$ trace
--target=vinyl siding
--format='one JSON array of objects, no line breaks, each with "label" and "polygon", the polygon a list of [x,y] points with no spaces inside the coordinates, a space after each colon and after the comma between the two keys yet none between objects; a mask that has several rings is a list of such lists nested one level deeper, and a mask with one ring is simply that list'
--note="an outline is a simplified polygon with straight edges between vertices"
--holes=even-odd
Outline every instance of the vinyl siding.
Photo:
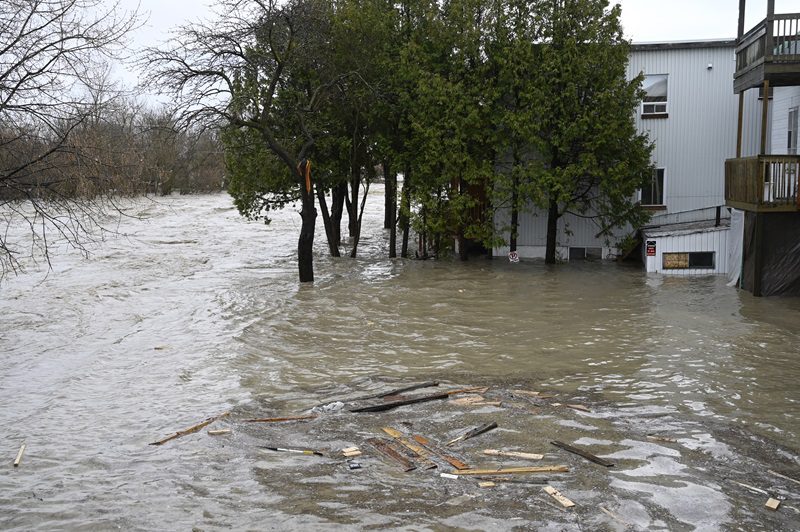
[{"label": "vinyl siding", "polygon": [[[656,241],[656,255],[652,257],[645,257],[646,268],[649,273],[659,273],[667,275],[685,276],[728,274],[728,227],[718,230],[711,230],[693,233],[651,237],[645,234],[645,241]],[[663,253],[687,253],[690,252],[715,252],[715,269],[663,269]]]}]

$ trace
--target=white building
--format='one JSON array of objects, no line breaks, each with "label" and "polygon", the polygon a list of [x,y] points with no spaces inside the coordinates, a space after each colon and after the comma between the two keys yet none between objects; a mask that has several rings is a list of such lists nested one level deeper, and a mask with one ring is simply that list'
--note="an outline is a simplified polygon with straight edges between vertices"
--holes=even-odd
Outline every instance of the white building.
[{"label": "white building", "polygon": [[[735,67],[735,40],[633,44],[628,69],[629,78],[645,73],[644,88],[648,94],[635,117],[638,130],[646,132],[654,143],[653,162],[656,168],[651,183],[640,192],[640,200],[653,214],[651,225],[643,231],[645,240],[651,244],[646,262],[648,271],[680,274],[727,273],[727,229],[729,215],[725,205],[725,160],[736,155],[738,98],[733,92],[732,83]],[[612,258],[617,255],[616,241],[597,237],[598,227],[593,221],[567,214],[559,220],[558,255],[565,260],[593,257]],[[546,212],[520,212],[517,251],[521,258],[544,258],[547,219]],[[752,91],[746,95],[745,111],[752,126],[744,130],[743,139],[747,146],[755,146],[759,135],[759,118],[760,109],[758,94]],[[629,227],[616,233],[617,240],[633,232]],[[493,251],[496,256],[506,256],[508,249],[498,248]],[[649,250],[645,242],[643,253]]]}]

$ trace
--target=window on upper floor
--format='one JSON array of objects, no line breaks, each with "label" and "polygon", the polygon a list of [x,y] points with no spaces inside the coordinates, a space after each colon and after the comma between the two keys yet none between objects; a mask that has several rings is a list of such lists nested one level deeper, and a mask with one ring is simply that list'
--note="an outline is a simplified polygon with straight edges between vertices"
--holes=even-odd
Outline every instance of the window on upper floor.
[{"label": "window on upper floor", "polygon": [[646,184],[642,187],[640,201],[641,205],[646,206],[660,206],[664,205],[664,180],[665,172],[664,168],[658,168],[653,170],[651,177]]},{"label": "window on upper floor", "polygon": [[798,115],[798,108],[796,107],[789,110],[787,132],[787,154],[792,155],[797,155]]},{"label": "window on upper floor", "polygon": [[645,75],[642,87],[646,94],[642,103],[642,118],[666,118],[668,109],[668,75],[662,74],[660,75]]}]

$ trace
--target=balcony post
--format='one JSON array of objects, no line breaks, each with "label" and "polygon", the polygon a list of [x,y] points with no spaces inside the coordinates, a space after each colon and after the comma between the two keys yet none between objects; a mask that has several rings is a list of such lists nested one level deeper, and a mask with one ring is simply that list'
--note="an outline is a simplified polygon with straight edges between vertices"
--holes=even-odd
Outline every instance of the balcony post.
[{"label": "balcony post", "polygon": [[745,17],[746,5],[746,0],[739,0],[739,11],[738,28],[737,41],[741,40],[741,39],[744,34]]},{"label": "balcony post", "polygon": [[742,158],[743,129],[744,109],[744,91],[739,92],[738,122],[737,139],[736,158]]},{"label": "balcony post", "polygon": [[[774,24],[775,0],[767,0],[767,7],[766,30],[765,40],[764,55],[765,61],[771,61],[774,50]],[[765,90],[765,99],[767,94]]]},{"label": "balcony post", "polygon": [[768,122],[768,117],[769,99],[768,97],[770,84],[769,80],[764,80],[763,89],[762,119],[761,128],[760,155],[766,155],[767,128]]}]

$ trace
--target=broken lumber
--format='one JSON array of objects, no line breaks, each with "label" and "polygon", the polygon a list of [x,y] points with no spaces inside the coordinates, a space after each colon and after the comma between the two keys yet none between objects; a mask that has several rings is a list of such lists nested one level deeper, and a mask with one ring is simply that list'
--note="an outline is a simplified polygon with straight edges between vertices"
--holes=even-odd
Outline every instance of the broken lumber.
[{"label": "broken lumber", "polygon": [[582,457],[593,462],[606,467],[613,467],[614,463],[608,461],[594,455],[586,451],[559,441],[551,441],[551,444],[555,446]]},{"label": "broken lumber", "polygon": [[465,394],[472,393],[477,394],[481,394],[486,393],[489,389],[489,387],[473,387],[471,388],[467,388],[452,390],[445,392],[449,395]]},{"label": "broken lumber", "polygon": [[788,480],[795,483],[800,485],[800,481],[797,480],[793,478],[789,477],[777,472],[772,470],[768,470],[768,473],[783,479]]},{"label": "broken lumber", "polygon": [[13,467],[18,467],[21,462],[24,452],[26,448],[26,443],[23,442],[19,450],[13,463]]},{"label": "broken lumber", "polygon": [[411,397],[399,400],[373,405],[351,409],[350,412],[381,412],[390,410],[402,406],[438,400],[446,399],[450,396],[447,392],[435,394],[415,397]]},{"label": "broken lumber", "polygon": [[511,457],[515,458],[535,460],[540,460],[544,458],[543,454],[526,453],[522,452],[508,451],[504,451],[492,449],[486,449],[482,452],[486,455],[495,456]]},{"label": "broken lumber", "polygon": [[231,429],[227,428],[226,429],[210,430],[208,430],[208,434],[212,436],[226,435],[231,433]]},{"label": "broken lumber", "polygon": [[313,414],[308,415],[294,416],[285,417],[265,418],[247,419],[242,421],[249,423],[271,423],[291,421],[308,420],[317,418],[317,415]]},{"label": "broken lumber", "polygon": [[773,498],[769,498],[767,502],[765,504],[766,507],[774,511],[777,510],[781,503],[781,501]]},{"label": "broken lumber", "polygon": [[445,446],[450,446],[460,441],[466,440],[492,430],[498,426],[496,422],[491,422],[472,429],[464,434],[446,443]]},{"label": "broken lumber", "polygon": [[342,453],[344,457],[349,458],[360,456],[362,454],[359,448],[354,446],[352,447],[348,447],[341,450]]},{"label": "broken lumber", "polygon": [[607,509],[602,506],[599,506],[599,509],[602,511],[607,515],[613,519],[626,526],[627,527],[631,527],[632,525],[626,521],[616,514]]},{"label": "broken lumber", "polygon": [[586,412],[592,412],[589,408],[584,405],[578,404],[568,404],[564,405],[566,406],[573,409]]},{"label": "broken lumber", "polygon": [[399,443],[411,451],[416,456],[418,456],[421,463],[425,465],[425,469],[433,469],[438,467],[437,464],[430,460],[431,452],[417,444],[408,440],[400,431],[390,427],[383,427],[382,430]]},{"label": "broken lumber", "polygon": [[672,443],[678,443],[677,439],[661,436],[648,434],[647,439],[651,441],[661,442]]},{"label": "broken lumber", "polygon": [[542,489],[550,495],[563,506],[566,508],[569,508],[575,506],[575,503],[566,497],[561,494],[558,490],[551,486],[546,486]]},{"label": "broken lumber", "polygon": [[746,484],[735,481],[731,481],[734,483],[744,488],[754,492],[757,493],[769,496],[768,492],[762,489]]},{"label": "broken lumber", "polygon": [[453,471],[453,474],[458,475],[498,475],[519,474],[534,473],[557,472],[568,472],[569,470],[567,466],[563,465],[558,465],[556,466],[526,467],[487,469],[474,469]]},{"label": "broken lumber", "polygon": [[448,454],[443,450],[436,446],[433,442],[422,436],[418,435],[413,435],[412,439],[426,448],[434,454],[449,463],[457,469],[461,470],[470,469],[470,466],[458,459]]},{"label": "broken lumber", "polygon": [[202,422],[177,432],[169,436],[155,442],[150,443],[150,445],[162,445],[167,442],[198,431],[219,419],[228,416],[231,412],[224,412],[222,414],[208,418]]},{"label": "broken lumber", "polygon": [[430,381],[405,387],[367,396],[360,397],[344,401],[342,402],[355,402],[397,395],[401,394],[405,392],[412,391],[423,388],[432,387],[437,387],[440,383],[437,381]]},{"label": "broken lumber", "polygon": [[478,486],[482,488],[489,488],[494,487],[496,486],[495,482],[489,481],[485,481],[483,482],[479,482]]},{"label": "broken lumber", "polygon": [[416,469],[416,465],[409,459],[403,455],[391,446],[390,442],[379,438],[371,438],[366,441],[375,448],[379,452],[385,456],[401,464],[406,472]]}]

